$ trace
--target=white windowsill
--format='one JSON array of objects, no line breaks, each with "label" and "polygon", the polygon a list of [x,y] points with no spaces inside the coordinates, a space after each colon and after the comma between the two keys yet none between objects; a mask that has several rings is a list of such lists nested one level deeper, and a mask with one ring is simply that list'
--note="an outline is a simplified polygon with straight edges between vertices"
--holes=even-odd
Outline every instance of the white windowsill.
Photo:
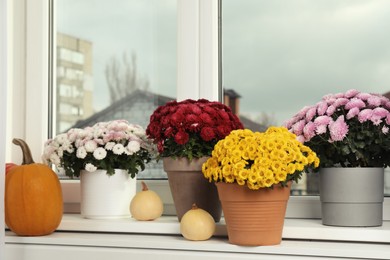
[{"label": "white windowsill", "polygon": [[[384,221],[382,226],[366,228],[358,227],[340,227],[326,226],[321,224],[321,220],[317,219],[285,219],[283,231],[283,239],[323,240],[330,241],[372,242],[377,243],[390,243],[390,221]],[[120,233],[158,234],[171,235],[180,235],[180,225],[176,216],[164,216],[154,221],[138,221],[131,218],[125,219],[104,220],[90,219],[83,218],[78,214],[65,214],[58,230],[61,231],[89,232]],[[224,220],[223,218],[217,225],[215,236],[227,236],[227,232]]]},{"label": "white windowsill", "polygon": [[6,245],[24,245],[67,246],[113,248],[162,249],[171,250],[205,252],[221,254],[225,253],[252,254],[293,255],[319,257],[323,256],[363,258],[370,259],[390,259],[390,221],[385,221],[382,227],[364,228],[331,227],[322,225],[320,220],[296,219],[285,219],[282,244],[274,246],[252,247],[243,247],[229,244],[226,235],[226,227],[223,221],[217,224],[216,235],[209,240],[200,242],[187,241],[180,234],[180,226],[176,217],[163,217],[154,221],[140,222],[133,219],[101,220],[83,219],[79,214],[65,214],[57,232],[47,236],[37,237],[19,237],[10,231],[6,231]]}]

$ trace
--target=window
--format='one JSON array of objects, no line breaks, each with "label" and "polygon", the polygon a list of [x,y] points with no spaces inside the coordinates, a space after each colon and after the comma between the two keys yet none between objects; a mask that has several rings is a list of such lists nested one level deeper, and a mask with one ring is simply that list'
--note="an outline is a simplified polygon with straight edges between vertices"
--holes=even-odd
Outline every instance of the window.
[{"label": "window", "polygon": [[[193,1],[179,0],[177,5],[178,23],[178,31],[177,82],[177,98],[182,99],[189,97],[195,98],[203,97],[216,100],[219,95],[217,86],[219,81],[218,72],[218,6],[216,1]],[[26,23],[20,23],[28,25],[26,42],[27,46],[26,55],[28,59],[21,64],[15,63],[21,69],[26,61],[26,89],[19,89],[22,84],[14,84],[15,88],[30,97],[26,100],[26,109],[23,109],[24,102],[20,102],[20,95],[14,95],[15,102],[20,105],[12,110],[12,117],[13,133],[25,138],[29,143],[35,159],[40,157],[42,144],[47,138],[48,121],[47,110],[47,81],[49,72],[45,63],[47,59],[48,39],[48,26],[42,18],[46,16],[48,12],[47,2],[33,3],[26,1],[26,8],[28,13]],[[318,198],[313,196],[301,197],[290,197],[288,216],[293,217],[307,218],[320,216]],[[23,47],[15,45],[14,54],[23,56]],[[386,197],[384,212],[389,220],[389,201]],[[88,87],[92,88],[93,79],[84,77],[84,81],[90,81]],[[19,154],[15,154],[14,161],[18,162]],[[24,10],[14,9],[21,12]],[[22,118],[26,118],[25,123]],[[296,211],[292,212],[295,207]]]},{"label": "window", "polygon": [[[370,92],[385,94],[390,92],[390,79],[387,74],[390,67],[390,39],[385,37],[383,32],[388,30],[390,22],[390,2],[383,1],[327,0],[297,0],[289,1],[249,0],[242,1],[232,0],[222,0],[222,9],[223,84],[226,89],[233,90],[238,93],[240,102],[239,113],[242,119],[255,128],[282,124],[306,105],[315,105],[325,94],[344,92],[349,89],[357,89],[363,92]],[[295,194],[318,194],[318,174],[307,174],[299,184],[292,186]],[[390,196],[390,172],[386,171],[385,193]]]}]

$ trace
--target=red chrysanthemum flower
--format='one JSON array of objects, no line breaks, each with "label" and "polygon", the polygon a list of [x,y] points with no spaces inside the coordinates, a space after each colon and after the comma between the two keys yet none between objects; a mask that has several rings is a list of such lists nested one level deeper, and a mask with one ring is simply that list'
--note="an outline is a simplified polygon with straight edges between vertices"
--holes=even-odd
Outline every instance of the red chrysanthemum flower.
[{"label": "red chrysanthemum flower", "polygon": [[210,141],[214,139],[215,138],[216,138],[215,132],[214,132],[213,128],[209,127],[204,127],[203,129],[202,127],[200,134],[201,138],[205,141]]},{"label": "red chrysanthemum flower", "polygon": [[187,143],[189,139],[189,134],[181,130],[178,132],[177,132],[174,138],[176,143],[180,145],[183,145]]},{"label": "red chrysanthemum flower", "polygon": [[226,124],[225,125],[221,125],[217,126],[217,131],[218,137],[222,139],[228,135],[229,135],[229,134],[232,130],[230,126]]},{"label": "red chrysanthemum flower", "polygon": [[158,144],[161,157],[169,157],[174,156],[191,158],[211,155],[212,148],[217,141],[229,134],[231,130],[244,128],[237,116],[233,114],[230,108],[219,102],[211,102],[205,99],[196,100],[188,99],[180,102],[172,101],[156,109],[150,118],[150,123],[147,129],[148,136],[153,139]]},{"label": "red chrysanthemum flower", "polygon": [[203,124],[206,125],[210,126],[213,125],[213,120],[210,116],[210,115],[206,113],[203,113],[199,116]]}]

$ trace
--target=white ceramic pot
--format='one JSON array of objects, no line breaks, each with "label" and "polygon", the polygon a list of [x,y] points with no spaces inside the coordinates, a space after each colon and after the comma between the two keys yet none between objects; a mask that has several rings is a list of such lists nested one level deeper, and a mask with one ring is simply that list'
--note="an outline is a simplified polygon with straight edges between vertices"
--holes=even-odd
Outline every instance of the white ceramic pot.
[{"label": "white ceramic pot", "polygon": [[136,178],[132,179],[126,170],[115,169],[115,174],[111,176],[107,175],[105,170],[98,170],[94,172],[81,171],[80,175],[81,195],[81,215],[86,218],[97,219],[102,219],[125,218],[130,217],[130,213],[129,206],[132,199],[136,193]]}]

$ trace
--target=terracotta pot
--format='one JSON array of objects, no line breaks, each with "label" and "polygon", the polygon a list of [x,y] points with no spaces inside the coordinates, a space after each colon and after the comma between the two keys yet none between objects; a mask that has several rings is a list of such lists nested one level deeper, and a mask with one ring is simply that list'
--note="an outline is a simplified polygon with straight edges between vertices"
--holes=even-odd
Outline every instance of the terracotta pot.
[{"label": "terracotta pot", "polygon": [[222,214],[222,209],[217,190],[214,184],[209,182],[204,176],[201,170],[202,169],[202,165],[209,157],[204,157],[199,159],[194,159],[190,162],[187,158],[179,158],[175,159],[169,158],[164,158],[163,161],[164,170],[167,172],[170,188],[174,202],[178,219],[180,222],[182,217],[187,211],[191,209],[194,203],[200,208],[210,213],[216,222],[219,222]]},{"label": "terracotta pot", "polygon": [[237,184],[216,183],[224,214],[228,233],[229,242],[232,244],[247,246],[275,245],[281,243],[285,215],[287,204],[290,194],[291,184],[287,187],[282,187],[278,186],[270,189],[251,190],[245,186],[241,186]]}]

